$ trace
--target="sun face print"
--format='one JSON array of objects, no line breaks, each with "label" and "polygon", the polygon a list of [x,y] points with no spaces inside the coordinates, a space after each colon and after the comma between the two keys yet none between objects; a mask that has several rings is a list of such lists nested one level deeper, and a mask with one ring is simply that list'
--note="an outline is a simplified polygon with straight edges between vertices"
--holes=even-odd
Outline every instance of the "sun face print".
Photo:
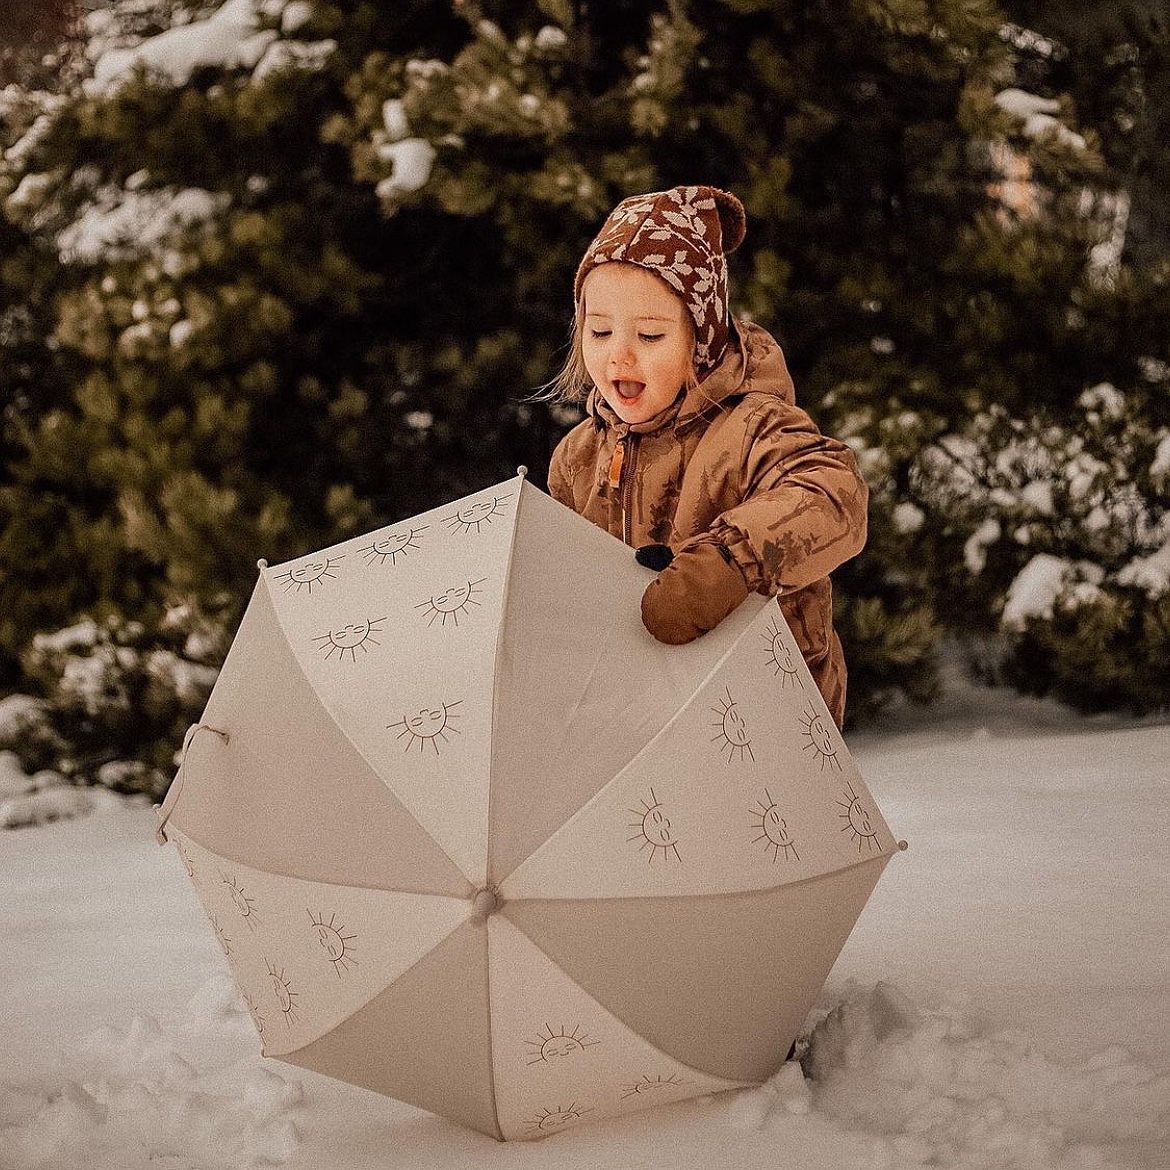
[{"label": "sun face print", "polygon": [[363,555],[367,566],[376,565],[382,567],[388,560],[393,567],[397,562],[397,558],[407,556],[410,551],[419,549],[422,545],[418,538],[430,526],[425,525],[389,535],[360,548],[358,552]]},{"label": "sun face print", "polygon": [[811,754],[813,759],[819,761],[821,772],[827,769],[841,771],[841,763],[838,757],[837,743],[825,717],[815,709],[807,700],[800,720],[804,739],[802,750]]},{"label": "sun face print", "polygon": [[418,604],[414,608],[422,610],[430,627],[438,620],[444,628],[450,620],[457,628],[461,618],[466,618],[474,607],[478,607],[481,603],[478,599],[480,592],[479,587],[484,579],[454,585]]},{"label": "sun face print", "polygon": [[346,926],[337,923],[334,912],[326,921],[324,912],[319,911],[315,917],[311,910],[308,912],[314,936],[318,944],[334,968],[339,977],[348,969],[357,965],[357,961],[353,957],[354,949],[351,945],[357,936],[345,934]]},{"label": "sun face print", "polygon": [[529,1136],[557,1131],[578,1120],[585,1114],[594,1111],[575,1102],[569,1105],[558,1105],[551,1109],[544,1109],[534,1118],[527,1123],[526,1132]]},{"label": "sun face print", "polygon": [[221,878],[226,886],[233,905],[248,926],[250,930],[254,931],[262,925],[261,920],[256,910],[256,903],[234,877],[221,873]]},{"label": "sun face print", "polygon": [[502,496],[480,501],[470,504],[443,520],[449,532],[479,533],[483,526],[492,524],[496,519],[504,514],[501,505],[511,496]]},{"label": "sun face print", "polygon": [[400,729],[397,738],[404,741],[406,752],[417,746],[420,752],[425,752],[429,746],[436,755],[440,755],[439,742],[449,743],[448,733],[461,734],[453,724],[460,714],[456,709],[461,705],[461,700],[448,704],[440,704],[435,707],[424,707],[416,713],[403,716],[402,720],[387,726],[391,730]]},{"label": "sun face print", "polygon": [[638,1082],[622,1087],[622,1099],[654,1093],[661,1090],[681,1087],[693,1083],[683,1079],[676,1075],[664,1078],[660,1075],[652,1078],[644,1074]]},{"label": "sun face print", "polygon": [[323,654],[326,661],[337,655],[337,660],[355,662],[359,651],[364,654],[369,653],[369,647],[380,645],[376,635],[382,633],[382,623],[387,619],[383,617],[375,619],[363,619],[349,622],[312,639],[318,648]]},{"label": "sun face print", "polygon": [[861,802],[850,785],[847,784],[843,798],[836,802],[843,810],[839,817],[842,822],[841,832],[849,835],[851,840],[856,843],[858,854],[878,852],[880,848],[877,838],[877,830],[873,825],[870,812]]},{"label": "sun face print", "polygon": [[771,852],[774,863],[782,856],[787,860],[799,860],[799,856],[787,822],[781,815],[779,808],[766,788],[764,799],[759,801],[750,811],[756,819],[752,824],[752,828],[758,830],[759,835],[753,839],[753,844],[762,842],[765,854]]},{"label": "sun face print", "polygon": [[628,826],[637,831],[626,840],[640,843],[639,851],[648,850],[647,862],[652,863],[659,854],[667,861],[671,859],[681,862],[677,837],[674,828],[663,807],[651,788],[649,801],[643,800],[641,808],[629,810],[637,819]]},{"label": "sun face print", "polygon": [[335,579],[337,575],[334,571],[344,554],[329,558],[315,558],[275,575],[274,579],[284,583],[284,592],[294,590],[298,593],[305,592],[311,595],[315,587],[320,587],[325,581]]},{"label": "sun face print", "polygon": [[711,741],[718,744],[721,752],[726,752],[726,757],[729,763],[737,759],[741,762],[746,756],[754,762],[749,733],[728,688],[725,688],[725,697],[721,699],[718,706],[711,709],[717,717],[712,725],[717,732]]},{"label": "sun face print", "polygon": [[798,662],[796,656],[782,634],[778,624],[772,619],[763,635],[767,648],[767,660],[782,688],[795,687],[803,688],[804,684],[798,671]]},{"label": "sun face print", "polygon": [[589,1038],[588,1033],[583,1032],[579,1024],[571,1032],[567,1032],[563,1024],[557,1032],[547,1023],[534,1040],[524,1040],[525,1045],[529,1047],[529,1065],[554,1063],[567,1057],[584,1053],[586,1049],[597,1045],[601,1042]]},{"label": "sun face print", "polygon": [[270,960],[265,960],[266,969],[270,981],[271,989],[281,1012],[286,1025],[290,1027],[298,1018],[298,1012],[297,1001],[299,996],[285,975],[284,969],[278,968]]}]

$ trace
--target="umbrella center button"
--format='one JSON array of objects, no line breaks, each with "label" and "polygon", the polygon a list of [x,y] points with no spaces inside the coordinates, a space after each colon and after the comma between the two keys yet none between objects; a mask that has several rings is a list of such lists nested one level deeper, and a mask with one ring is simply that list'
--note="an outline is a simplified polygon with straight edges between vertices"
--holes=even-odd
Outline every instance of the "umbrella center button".
[{"label": "umbrella center button", "polygon": [[482,923],[499,909],[503,901],[495,890],[487,886],[476,891],[472,898],[472,909],[471,922]]}]

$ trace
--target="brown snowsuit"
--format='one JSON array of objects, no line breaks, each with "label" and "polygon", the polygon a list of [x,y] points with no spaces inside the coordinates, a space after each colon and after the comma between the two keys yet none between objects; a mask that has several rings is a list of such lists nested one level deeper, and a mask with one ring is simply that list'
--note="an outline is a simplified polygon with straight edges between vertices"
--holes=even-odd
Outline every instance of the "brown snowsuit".
[{"label": "brown snowsuit", "polygon": [[780,597],[780,606],[833,717],[840,726],[845,707],[846,669],[841,646],[832,624],[831,570],[859,552],[865,543],[868,493],[849,447],[820,433],[810,417],[795,405],[794,388],[779,344],[759,326],[736,322],[737,336],[716,369],[670,408],[646,423],[630,426],[619,419],[595,390],[587,400],[588,417],[563,437],[552,458],[548,486],[553,497],[634,548],[650,543],[668,544],[676,553],[688,541],[711,534],[727,547],[751,590]]}]

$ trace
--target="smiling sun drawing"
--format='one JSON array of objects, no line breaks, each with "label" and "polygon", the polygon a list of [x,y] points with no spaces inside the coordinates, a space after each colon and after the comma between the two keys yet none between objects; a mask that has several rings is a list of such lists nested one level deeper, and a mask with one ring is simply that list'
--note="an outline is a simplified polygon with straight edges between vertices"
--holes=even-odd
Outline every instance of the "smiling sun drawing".
[{"label": "smiling sun drawing", "polygon": [[812,753],[814,759],[819,760],[821,772],[827,769],[838,771],[843,770],[838,756],[838,749],[833,733],[829,728],[829,721],[806,700],[800,722],[803,729],[803,751]]},{"label": "smiling sun drawing", "polygon": [[357,936],[345,934],[346,926],[337,923],[335,913],[331,913],[327,921],[323,912],[319,911],[315,917],[310,909],[308,912],[315,939],[333,966],[339,977],[352,966],[357,966],[357,961],[353,957],[353,948],[350,944],[354,942]]},{"label": "smiling sun drawing", "polygon": [[538,1133],[555,1131],[581,1118],[586,1113],[593,1111],[575,1102],[568,1105],[558,1105],[551,1109],[544,1109],[527,1123],[527,1134],[532,1135]]},{"label": "smiling sun drawing", "polygon": [[693,1083],[675,1075],[665,1078],[659,1075],[652,1078],[644,1074],[638,1081],[622,1087],[622,1099],[643,1095],[665,1089],[682,1087]]},{"label": "smiling sun drawing", "polygon": [[244,920],[250,930],[255,930],[262,925],[261,920],[256,910],[256,901],[248,895],[244,887],[240,884],[235,876],[230,876],[221,872],[221,878],[228,891],[230,899],[235,909]]},{"label": "smiling sun drawing", "polygon": [[312,638],[322,652],[326,661],[337,654],[339,661],[348,660],[355,663],[358,649],[364,654],[369,652],[369,645],[381,645],[374,635],[382,632],[381,625],[387,618],[357,620],[331,630],[322,635]]},{"label": "smiling sun drawing", "polygon": [[447,526],[450,532],[479,533],[483,526],[492,524],[494,520],[504,514],[501,505],[511,496],[502,496],[478,501],[468,505],[443,520],[443,524]]},{"label": "smiling sun drawing", "polygon": [[866,852],[876,852],[880,850],[877,831],[872,822],[870,811],[862,804],[851,785],[846,785],[844,798],[836,802],[843,810],[838,819],[844,822],[839,831],[849,834],[852,841],[856,843],[859,854]]},{"label": "smiling sun drawing", "polygon": [[442,703],[435,707],[425,707],[412,715],[405,715],[398,722],[388,725],[389,729],[401,729],[397,738],[405,740],[405,751],[417,746],[422,753],[429,746],[439,755],[439,741],[449,743],[448,732],[460,734],[459,729],[452,724],[461,714],[454,709],[461,705],[461,699],[449,704]]},{"label": "smiling sun drawing", "polygon": [[638,819],[630,823],[629,827],[638,831],[626,839],[631,842],[640,842],[639,851],[649,849],[647,860],[651,864],[660,852],[665,861],[672,857],[677,861],[681,861],[678,845],[678,837],[663,807],[651,788],[649,801],[643,799],[641,808],[628,810]]},{"label": "smiling sun drawing", "polygon": [[587,1048],[597,1046],[600,1042],[589,1038],[588,1034],[578,1025],[569,1033],[563,1024],[557,1032],[551,1025],[545,1024],[543,1029],[538,1032],[536,1039],[523,1041],[530,1048],[528,1064],[549,1063],[571,1055],[583,1053]]},{"label": "smiling sun drawing", "polygon": [[415,605],[428,619],[428,626],[433,625],[438,620],[442,626],[447,626],[449,619],[457,628],[461,617],[467,617],[472,607],[477,607],[482,603],[478,600],[479,588],[484,579],[480,579],[453,586]]},{"label": "smiling sun drawing", "polygon": [[798,672],[798,659],[783,636],[779,624],[772,618],[763,634],[767,649],[767,662],[772,667],[774,675],[780,677],[780,687],[785,688],[792,686],[803,688],[803,683]]},{"label": "smiling sun drawing", "polygon": [[393,567],[396,563],[399,556],[405,557],[409,550],[415,550],[421,547],[418,537],[430,526],[423,526],[388,535],[360,548],[358,552],[364,556],[366,565],[384,565],[388,559]]},{"label": "smiling sun drawing", "polygon": [[294,589],[298,593],[305,591],[311,595],[315,586],[319,586],[326,580],[336,579],[336,575],[333,571],[345,555],[329,558],[315,558],[275,575],[274,579],[284,583],[286,593]]},{"label": "smiling sun drawing", "polygon": [[725,753],[729,763],[736,759],[741,761],[746,757],[754,761],[749,733],[728,688],[725,688],[724,697],[720,699],[719,705],[711,709],[719,718],[711,725],[717,729],[717,734],[711,739],[720,745],[720,750]]},{"label": "smiling sun drawing", "polygon": [[752,843],[763,842],[764,853],[772,852],[773,862],[777,861],[782,853],[786,860],[793,859],[800,860],[793,838],[786,820],[782,817],[778,806],[766,788],[764,799],[759,801],[750,811],[757,819],[751,826],[760,832]]},{"label": "smiling sun drawing", "polygon": [[278,968],[272,961],[264,960],[271,988],[284,1019],[286,1025],[291,1027],[292,1023],[298,1019],[298,1012],[297,1001],[299,996],[286,976],[283,968]]}]

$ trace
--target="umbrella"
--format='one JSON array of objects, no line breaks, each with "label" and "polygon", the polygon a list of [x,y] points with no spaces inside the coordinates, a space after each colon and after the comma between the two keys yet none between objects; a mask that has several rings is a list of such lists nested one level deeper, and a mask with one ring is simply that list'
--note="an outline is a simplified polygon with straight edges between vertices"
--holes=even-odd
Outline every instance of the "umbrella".
[{"label": "umbrella", "polygon": [[637,601],[648,577],[624,545],[518,478],[389,527],[279,566],[265,565],[201,720],[188,734],[181,766],[161,809],[160,839],[175,842],[261,1036],[263,1053],[432,1110],[502,1140],[543,1136],[580,1122],[764,1081],[780,1066],[896,844],[852,762],[775,602],[754,596],[711,633],[684,647],[658,645],[641,626]]}]

